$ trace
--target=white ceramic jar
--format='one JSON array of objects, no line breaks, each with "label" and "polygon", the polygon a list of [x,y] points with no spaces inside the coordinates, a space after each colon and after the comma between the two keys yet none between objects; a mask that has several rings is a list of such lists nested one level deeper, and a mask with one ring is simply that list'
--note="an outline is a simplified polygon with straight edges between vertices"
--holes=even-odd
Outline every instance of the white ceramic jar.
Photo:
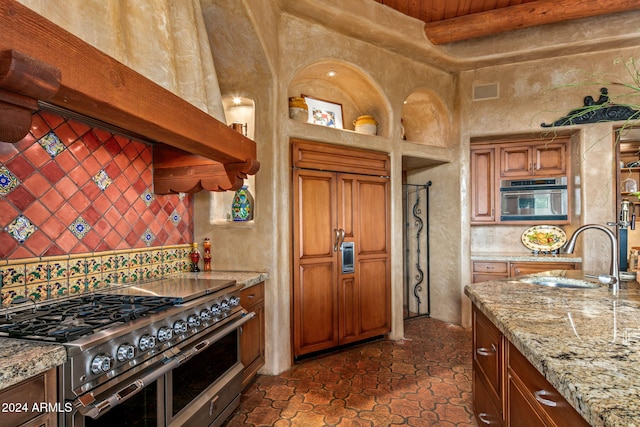
[{"label": "white ceramic jar", "polygon": [[308,106],[305,101],[303,97],[289,97],[289,117],[294,120],[302,122],[308,122]]},{"label": "white ceramic jar", "polygon": [[356,132],[364,134],[373,135],[377,135],[377,128],[378,122],[370,115],[363,115],[354,120],[353,123]]}]

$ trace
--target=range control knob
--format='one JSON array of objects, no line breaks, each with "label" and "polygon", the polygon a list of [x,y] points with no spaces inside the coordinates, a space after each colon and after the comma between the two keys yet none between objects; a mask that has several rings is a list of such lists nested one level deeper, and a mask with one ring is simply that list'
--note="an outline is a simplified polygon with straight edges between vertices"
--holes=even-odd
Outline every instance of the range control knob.
[{"label": "range control knob", "polygon": [[199,316],[194,314],[195,315],[190,315],[187,320],[188,326],[191,328],[195,328],[200,326],[201,324],[201,322]]},{"label": "range control knob", "polygon": [[171,340],[173,336],[173,332],[171,328],[167,327],[162,327],[158,330],[157,337],[159,342],[163,342],[166,341]]},{"label": "range control knob", "polygon": [[187,323],[183,320],[179,320],[174,323],[173,329],[175,334],[182,334],[187,332],[188,327]]},{"label": "range control knob", "polygon": [[140,338],[138,346],[141,351],[145,351],[154,348],[156,343],[156,338],[153,336],[146,334]]},{"label": "range control knob", "polygon": [[221,310],[223,313],[228,311],[231,309],[229,300],[225,299],[220,302]]},{"label": "range control knob", "polygon": [[233,307],[238,306],[240,303],[240,298],[237,296],[232,296],[229,300],[229,302],[232,308]]},{"label": "range control knob", "polygon": [[91,363],[91,372],[96,375],[107,372],[111,369],[111,357],[106,354],[100,354],[95,356]]},{"label": "range control knob", "polygon": [[221,310],[219,304],[216,303],[212,305],[211,310],[212,314],[214,317],[220,315]]},{"label": "range control knob", "polygon": [[202,321],[207,322],[211,319],[212,315],[211,311],[208,309],[203,309],[200,313],[200,317]]},{"label": "range control knob", "polygon": [[123,344],[118,347],[116,354],[116,357],[119,362],[124,362],[124,361],[133,359],[135,356],[135,348],[133,345],[129,344]]}]

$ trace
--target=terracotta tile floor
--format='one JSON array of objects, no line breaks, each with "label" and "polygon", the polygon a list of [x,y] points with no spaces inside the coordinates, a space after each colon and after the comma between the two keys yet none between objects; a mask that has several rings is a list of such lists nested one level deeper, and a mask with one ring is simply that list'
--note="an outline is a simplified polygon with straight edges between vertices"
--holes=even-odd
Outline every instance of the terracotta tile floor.
[{"label": "terracotta tile floor", "polygon": [[471,331],[427,317],[405,322],[405,340],[401,342],[384,340],[356,346],[340,352],[302,361],[278,376],[258,375],[255,381],[244,391],[239,408],[225,425],[229,427],[252,426],[302,426],[306,427],[325,426],[422,426],[461,427],[478,426],[472,414],[471,381]]}]

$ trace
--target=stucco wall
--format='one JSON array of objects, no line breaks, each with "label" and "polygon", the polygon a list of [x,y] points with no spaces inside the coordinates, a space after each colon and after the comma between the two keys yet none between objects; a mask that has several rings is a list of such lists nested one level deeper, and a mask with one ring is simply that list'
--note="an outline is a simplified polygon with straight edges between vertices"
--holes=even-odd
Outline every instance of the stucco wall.
[{"label": "stucco wall", "polygon": [[[439,163],[451,161],[457,157],[456,132],[450,133],[429,145],[418,142],[401,141],[399,124],[404,100],[415,91],[428,92],[436,100],[442,115],[432,123],[439,128],[454,128],[456,76],[286,14],[278,15],[268,2],[249,2],[207,1],[203,7],[206,17],[216,17],[215,26],[210,26],[210,37],[223,96],[234,93],[251,97],[256,101],[256,139],[261,169],[256,176],[256,218],[254,223],[241,226],[212,224],[196,220],[196,233],[211,233],[220,241],[230,242],[236,251],[221,251],[214,261],[220,268],[263,267],[270,271],[270,280],[266,291],[267,363],[263,372],[276,373],[290,365],[291,234],[291,208],[290,204],[291,170],[289,141],[292,137],[390,152],[392,167],[392,248],[393,338],[403,338],[402,305],[402,155],[437,159]],[[288,118],[288,97],[321,90],[336,97],[334,101],[348,103],[354,115],[361,100],[350,87],[363,87],[362,80],[379,93],[379,101],[374,107],[379,120],[384,122],[386,136],[368,136],[295,122]],[[439,313],[448,321],[460,323],[460,280],[458,270],[454,267],[460,249],[455,245],[443,245],[431,261],[442,267],[438,285],[444,295]],[[455,166],[436,172],[440,192],[451,197],[444,197],[438,220],[444,222],[460,212],[459,168]],[[306,81],[297,78],[304,71],[320,63],[339,64],[352,69],[348,82]],[[460,227],[451,227],[445,240],[460,241]],[[199,194],[195,200],[199,203],[209,196]],[[351,127],[350,122],[354,117],[345,117],[346,127]],[[265,15],[265,20],[253,20],[259,13]],[[277,14],[277,20],[274,33],[273,19]]]},{"label": "stucco wall", "polygon": [[21,3],[155,82],[220,120],[224,120],[224,116],[216,73],[204,23],[199,0],[156,0],[152,2],[132,0],[17,0]]}]

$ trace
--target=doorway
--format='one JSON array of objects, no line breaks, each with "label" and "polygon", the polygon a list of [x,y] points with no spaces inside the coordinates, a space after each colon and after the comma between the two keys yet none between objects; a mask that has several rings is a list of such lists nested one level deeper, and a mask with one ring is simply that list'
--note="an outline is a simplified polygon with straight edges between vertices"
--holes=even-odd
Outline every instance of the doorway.
[{"label": "doorway", "polygon": [[421,317],[430,317],[430,256],[429,233],[429,190],[433,182],[429,181],[424,184],[403,184],[403,251],[404,255],[403,276],[403,316],[405,320]]}]

